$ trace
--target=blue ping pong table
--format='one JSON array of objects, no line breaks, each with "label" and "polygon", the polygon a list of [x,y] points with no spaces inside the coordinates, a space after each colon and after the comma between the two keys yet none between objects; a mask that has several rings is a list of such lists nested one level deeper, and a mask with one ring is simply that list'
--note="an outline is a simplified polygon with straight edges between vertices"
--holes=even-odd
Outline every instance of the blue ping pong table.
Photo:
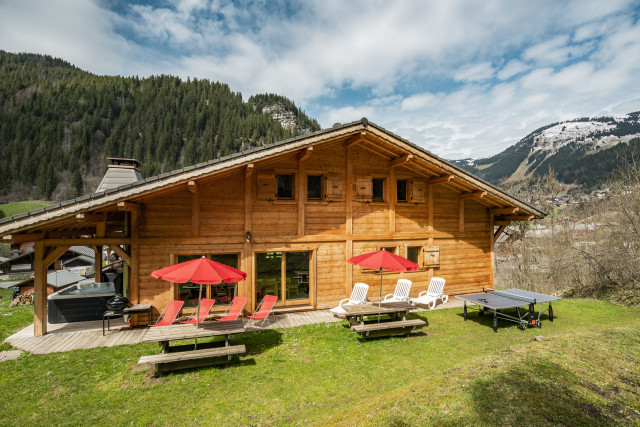
[{"label": "blue ping pong table", "polygon": [[[493,330],[497,333],[498,322],[498,318],[517,323],[518,327],[523,331],[527,326],[536,326],[541,329],[541,313],[548,312],[549,321],[553,321],[553,310],[551,302],[559,300],[562,298],[518,289],[510,289],[502,291],[498,291],[483,288],[483,293],[468,294],[455,296],[456,298],[464,301],[464,320],[467,321],[467,303],[480,307],[479,311],[479,315],[484,315],[487,308],[493,311]],[[516,316],[501,312],[501,310],[511,309],[516,308]],[[524,313],[519,310],[524,306],[528,306],[528,310]],[[536,318],[535,307],[538,303],[540,307]],[[548,303],[547,309],[543,310],[542,303]]]}]

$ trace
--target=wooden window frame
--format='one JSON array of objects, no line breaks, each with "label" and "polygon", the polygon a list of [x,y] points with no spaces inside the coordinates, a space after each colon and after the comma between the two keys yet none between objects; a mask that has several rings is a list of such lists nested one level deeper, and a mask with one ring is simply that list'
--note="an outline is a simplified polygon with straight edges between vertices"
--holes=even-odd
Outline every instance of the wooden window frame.
[{"label": "wooden window frame", "polygon": [[[395,201],[396,203],[407,204],[412,202],[412,195],[411,191],[412,185],[412,177],[398,176],[396,178]],[[406,200],[399,200],[398,195],[397,187],[399,181],[405,181],[406,185],[405,190],[406,196]]]},{"label": "wooden window frame", "polygon": [[[276,172],[276,201],[296,201],[296,173]],[[291,197],[281,197],[279,193],[279,184],[280,176],[291,176]]]},{"label": "wooden window frame", "polygon": [[[305,183],[305,201],[312,203],[317,203],[326,201],[326,174],[321,172],[307,171],[305,175],[306,176]],[[321,186],[320,191],[320,198],[316,198],[310,199],[308,194],[309,189],[308,185],[310,176],[320,177],[321,182],[320,185]]]},{"label": "wooden window frame", "polygon": [[[389,203],[389,187],[388,189],[389,181],[389,176],[385,175],[386,176],[372,175],[371,174],[372,190],[371,203]],[[374,200],[374,188],[373,181],[375,180],[382,180],[382,200]]]}]

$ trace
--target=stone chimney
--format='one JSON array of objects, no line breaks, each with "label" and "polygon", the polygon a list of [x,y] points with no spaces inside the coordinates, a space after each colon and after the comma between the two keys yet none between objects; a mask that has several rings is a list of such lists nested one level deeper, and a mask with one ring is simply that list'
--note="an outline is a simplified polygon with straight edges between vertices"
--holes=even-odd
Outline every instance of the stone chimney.
[{"label": "stone chimney", "polygon": [[106,159],[109,161],[108,168],[96,191],[96,193],[115,188],[144,179],[139,169],[140,165],[140,162],[134,159],[114,158],[111,157]]}]

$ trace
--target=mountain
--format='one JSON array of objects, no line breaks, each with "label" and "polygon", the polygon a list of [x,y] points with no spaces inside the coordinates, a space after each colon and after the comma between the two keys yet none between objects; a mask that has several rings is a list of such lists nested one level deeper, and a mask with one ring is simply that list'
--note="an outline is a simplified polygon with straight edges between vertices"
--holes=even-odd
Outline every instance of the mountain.
[{"label": "mountain", "polygon": [[489,158],[452,160],[452,162],[493,183],[513,184],[523,182],[545,174],[551,169],[556,173],[560,182],[577,186],[589,190],[602,186],[616,169],[630,159],[640,155],[640,112],[632,112],[623,117],[582,118],[569,121],[550,124],[534,131],[509,148]]},{"label": "mountain", "polygon": [[62,60],[45,55],[8,53],[0,50],[0,200],[6,201],[39,198],[59,200],[94,191],[106,168],[106,157],[135,158],[142,162],[142,176],[151,176],[179,168],[320,129],[317,121],[310,118],[289,99],[274,94],[254,95],[244,102],[241,93],[233,92],[226,84],[200,79],[182,80],[176,77],[163,75],[145,78],[95,75],[84,71]]}]

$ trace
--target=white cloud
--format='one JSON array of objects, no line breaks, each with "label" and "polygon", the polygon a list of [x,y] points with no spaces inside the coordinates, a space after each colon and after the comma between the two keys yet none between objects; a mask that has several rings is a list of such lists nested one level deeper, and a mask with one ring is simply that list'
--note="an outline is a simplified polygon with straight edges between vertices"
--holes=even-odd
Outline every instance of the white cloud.
[{"label": "white cloud", "polygon": [[491,79],[494,74],[494,70],[490,62],[483,62],[481,63],[469,64],[456,71],[454,74],[454,79],[458,81],[473,82]]},{"label": "white cloud", "polygon": [[524,72],[530,69],[531,67],[522,61],[518,59],[512,59],[497,73],[497,77],[501,80],[506,80],[516,75]]},{"label": "white cloud", "polygon": [[0,3],[0,49],[46,53],[63,58],[80,67],[96,73],[128,75],[173,74],[222,81],[246,96],[267,91],[288,96],[327,126],[366,118],[447,158],[494,154],[543,124],[577,116],[622,113],[640,109],[640,24],[634,21],[633,0],[616,0],[511,2],[507,0],[466,0],[411,2],[391,2],[383,0],[327,1],[290,3],[286,12],[279,3],[256,0],[236,4],[222,0],[169,0],[160,6],[147,2],[111,12],[103,2],[26,0]]}]

